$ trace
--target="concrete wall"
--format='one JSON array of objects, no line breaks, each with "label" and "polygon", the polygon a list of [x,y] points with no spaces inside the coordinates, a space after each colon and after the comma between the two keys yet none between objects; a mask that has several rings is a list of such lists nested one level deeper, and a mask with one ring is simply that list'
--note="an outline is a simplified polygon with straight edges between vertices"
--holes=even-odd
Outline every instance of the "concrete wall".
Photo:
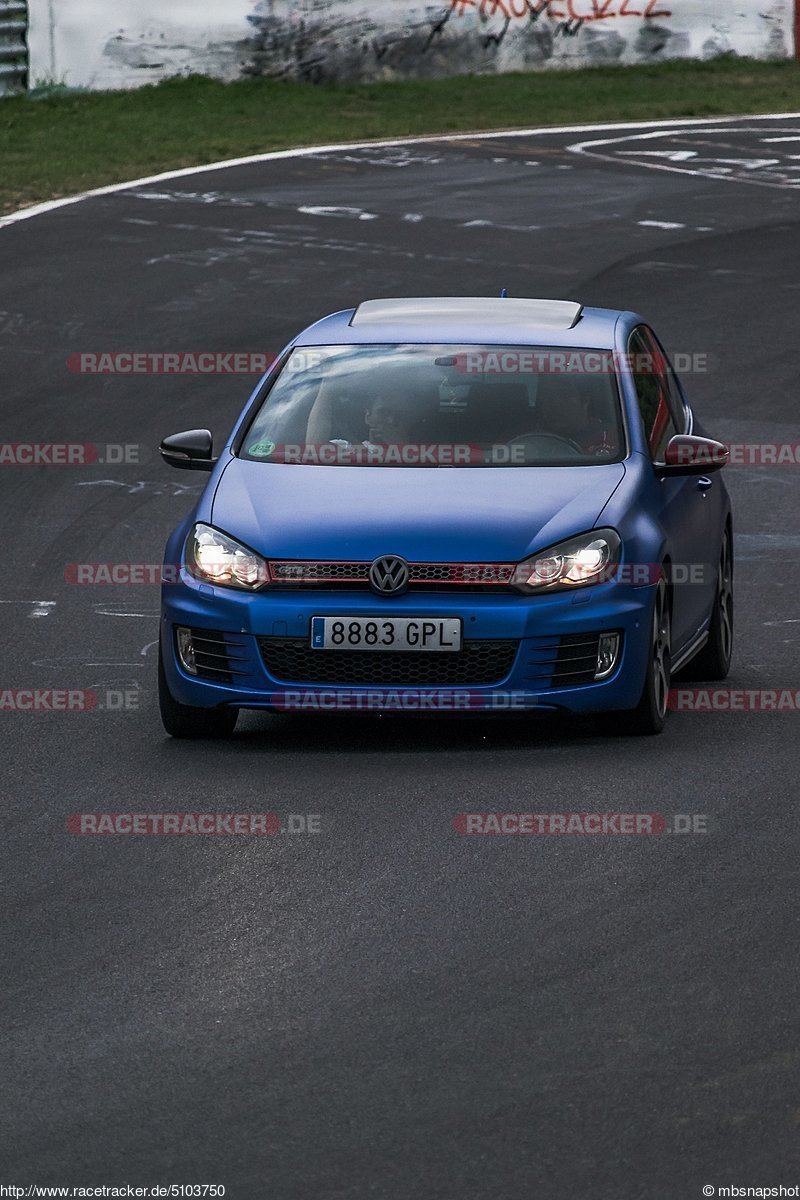
[{"label": "concrete wall", "polygon": [[678,57],[707,58],[725,52],[760,58],[794,57],[795,0],[440,0],[439,4],[397,0],[30,0],[31,85],[50,80],[94,88],[129,88],[177,74],[204,73],[228,80],[243,76],[265,75],[308,80],[418,78],[473,72],[488,73],[607,63],[649,62]]},{"label": "concrete wall", "polygon": [[52,81],[98,89],[131,88],[179,74],[200,73],[231,80],[242,74],[246,56],[243,46],[252,29],[248,22],[256,0],[29,0],[30,24],[29,32],[30,86]]}]

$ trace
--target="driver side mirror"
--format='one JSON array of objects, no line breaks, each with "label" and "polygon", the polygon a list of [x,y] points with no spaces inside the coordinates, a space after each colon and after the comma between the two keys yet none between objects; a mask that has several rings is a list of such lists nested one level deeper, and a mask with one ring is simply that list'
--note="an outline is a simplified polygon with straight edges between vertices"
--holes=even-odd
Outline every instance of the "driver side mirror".
[{"label": "driver side mirror", "polygon": [[729,461],[729,450],[724,444],[708,438],[689,435],[674,435],[667,444],[664,456],[664,462],[655,464],[656,473],[660,476],[682,476],[701,475],[718,470],[726,466]]},{"label": "driver side mirror", "polygon": [[218,460],[213,457],[213,440],[211,432],[203,429],[183,432],[171,435],[163,439],[160,445],[160,453],[165,462],[175,468],[187,470],[198,470],[210,472]]}]

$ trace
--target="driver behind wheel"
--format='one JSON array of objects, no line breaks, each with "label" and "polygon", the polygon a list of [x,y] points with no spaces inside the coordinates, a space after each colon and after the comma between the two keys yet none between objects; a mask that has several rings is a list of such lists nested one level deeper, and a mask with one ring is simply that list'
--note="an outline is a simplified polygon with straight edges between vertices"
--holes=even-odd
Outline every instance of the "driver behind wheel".
[{"label": "driver behind wheel", "polygon": [[585,454],[602,458],[614,454],[613,434],[592,411],[591,399],[576,388],[569,387],[554,391],[543,391],[536,400],[537,433],[552,435],[570,442]]}]

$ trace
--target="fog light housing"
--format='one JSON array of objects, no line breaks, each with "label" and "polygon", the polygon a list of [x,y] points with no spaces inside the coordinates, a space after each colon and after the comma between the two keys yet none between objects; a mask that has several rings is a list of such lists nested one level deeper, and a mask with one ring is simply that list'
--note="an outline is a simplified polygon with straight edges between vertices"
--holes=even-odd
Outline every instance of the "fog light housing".
[{"label": "fog light housing", "polygon": [[606,633],[599,636],[597,660],[595,675],[595,681],[599,681],[609,677],[616,667],[619,657],[620,637],[619,633]]},{"label": "fog light housing", "polygon": [[185,671],[191,675],[196,676],[197,672],[195,657],[195,652],[192,639],[192,630],[187,627],[177,626],[175,630],[178,654],[180,662]]}]

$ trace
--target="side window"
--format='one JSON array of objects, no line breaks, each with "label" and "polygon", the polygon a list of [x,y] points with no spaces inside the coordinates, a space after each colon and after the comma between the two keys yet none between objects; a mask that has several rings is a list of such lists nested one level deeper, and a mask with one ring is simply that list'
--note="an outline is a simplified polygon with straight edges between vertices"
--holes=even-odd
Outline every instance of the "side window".
[{"label": "side window", "polygon": [[672,364],[650,329],[643,329],[644,334],[659,356],[658,361],[658,369],[665,378],[668,391],[672,416],[678,433],[685,433],[687,429],[687,410],[678,377]]},{"label": "side window", "polygon": [[675,371],[669,363],[665,361],[665,366],[673,413],[679,434],[686,432],[687,422],[686,406],[681,391]]},{"label": "side window", "polygon": [[[650,333],[645,327],[638,327],[631,336],[628,349],[641,418],[650,455],[653,461],[662,461],[667,442],[679,431],[670,383],[671,372],[665,357]],[[681,411],[683,407],[677,388],[677,383],[673,383],[677,402]]]}]

